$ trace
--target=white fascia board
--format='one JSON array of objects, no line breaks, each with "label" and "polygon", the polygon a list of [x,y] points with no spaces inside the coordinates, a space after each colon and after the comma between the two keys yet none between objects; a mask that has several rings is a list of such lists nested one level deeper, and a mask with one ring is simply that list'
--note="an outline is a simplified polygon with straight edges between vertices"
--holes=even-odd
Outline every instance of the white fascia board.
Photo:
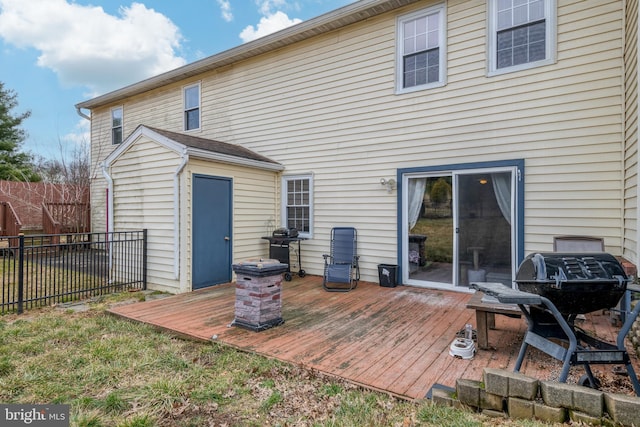
[{"label": "white fascia board", "polygon": [[144,126],[140,126],[110,154],[104,160],[106,167],[109,167],[142,136],[146,137],[181,155],[183,154],[186,148],[183,144],[178,143],[155,132]]},{"label": "white fascia board", "polygon": [[186,151],[190,158],[195,157],[200,159],[216,161],[224,163],[272,171],[281,171],[285,169],[283,165],[275,163],[266,162],[234,156],[188,147],[187,146]]}]

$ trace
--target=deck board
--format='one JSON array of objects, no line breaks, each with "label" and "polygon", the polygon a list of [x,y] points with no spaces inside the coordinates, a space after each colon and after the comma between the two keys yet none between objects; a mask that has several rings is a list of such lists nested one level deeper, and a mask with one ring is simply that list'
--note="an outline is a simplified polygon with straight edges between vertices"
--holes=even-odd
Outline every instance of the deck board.
[{"label": "deck board", "polygon": [[[475,313],[466,307],[470,294],[402,286],[387,288],[362,281],[355,290],[347,293],[330,293],[322,290],[321,277],[307,276],[282,283],[282,316],[285,321],[282,325],[258,332],[232,326],[235,307],[235,288],[232,283],[155,300],[112,307],[110,313],[142,322],[197,340],[209,341],[214,337],[218,342],[247,351],[297,364],[372,388],[410,399],[423,398],[435,383],[453,387],[458,378],[481,379],[484,367],[513,369],[526,325],[525,320],[496,316],[496,330],[489,330],[490,350],[480,350],[472,360],[463,360],[449,355],[449,345],[466,323],[475,324]],[[542,379],[549,379],[550,371],[561,365],[552,359],[544,364],[527,356],[521,372]],[[607,315],[588,318],[584,325],[609,338],[615,335]]]}]

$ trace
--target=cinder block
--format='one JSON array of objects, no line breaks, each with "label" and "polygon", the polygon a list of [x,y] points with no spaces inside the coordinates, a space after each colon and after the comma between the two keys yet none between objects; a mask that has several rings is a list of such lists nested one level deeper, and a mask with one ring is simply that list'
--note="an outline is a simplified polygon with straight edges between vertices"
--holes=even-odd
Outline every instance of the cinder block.
[{"label": "cinder block", "polygon": [[611,418],[616,422],[626,425],[631,426],[631,425],[640,426],[640,397],[608,393],[604,393],[604,398],[606,410]]},{"label": "cinder block", "polygon": [[432,391],[432,401],[436,404],[441,406],[458,407],[460,406],[459,401],[453,397],[453,393],[446,390],[440,389],[435,389],[435,387]]},{"label": "cinder block", "polygon": [[532,400],[536,398],[538,394],[539,384],[539,380],[527,376],[518,372],[513,372],[501,369],[489,368],[484,368],[484,374],[485,390],[489,393],[499,395],[505,397],[514,397]]},{"label": "cinder block", "polygon": [[577,386],[573,391],[573,405],[572,409],[579,411],[594,417],[600,418],[603,416],[604,408],[604,403],[603,392],[583,386]]},{"label": "cinder block", "polygon": [[502,369],[488,368],[484,368],[483,373],[484,382],[485,386],[485,391],[492,394],[498,395],[504,397],[508,397],[508,386],[509,376],[510,372]]},{"label": "cinder block", "polygon": [[533,400],[537,397],[539,388],[539,380],[527,376],[517,372],[513,372],[509,374],[508,387],[508,392],[510,397],[516,397],[529,400]]},{"label": "cinder block", "polygon": [[545,404],[552,407],[556,407],[573,408],[573,389],[577,386],[568,385],[568,384],[549,381],[540,381],[540,388],[541,396]]},{"label": "cinder block", "polygon": [[602,417],[596,417],[580,412],[581,411],[569,410],[569,416],[570,420],[577,423],[581,423],[594,426],[602,426]]},{"label": "cinder block", "polygon": [[500,411],[505,411],[505,398],[499,395],[488,393],[486,390],[482,389],[480,391],[480,403],[479,408]]},{"label": "cinder block", "polygon": [[480,395],[481,383],[478,381],[467,379],[458,379],[456,382],[456,386],[457,398],[462,404],[476,408],[480,407]]},{"label": "cinder block", "polygon": [[567,419],[567,409],[560,407],[553,407],[545,405],[541,403],[536,402],[534,405],[534,414],[535,418],[539,419],[545,422],[552,423],[564,423]]},{"label": "cinder block", "polygon": [[534,402],[527,400],[517,398],[513,397],[508,397],[508,411],[509,417],[519,419],[529,419],[533,418],[534,414]]}]

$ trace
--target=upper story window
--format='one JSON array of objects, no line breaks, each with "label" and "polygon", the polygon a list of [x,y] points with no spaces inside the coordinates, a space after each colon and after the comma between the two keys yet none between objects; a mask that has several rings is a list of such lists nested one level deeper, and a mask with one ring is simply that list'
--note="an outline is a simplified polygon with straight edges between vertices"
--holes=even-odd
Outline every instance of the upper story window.
[{"label": "upper story window", "polygon": [[396,90],[399,93],[445,85],[446,67],[446,13],[444,5],[439,5],[407,15],[398,18],[397,31]]},{"label": "upper story window", "polygon": [[188,86],[183,88],[184,110],[184,130],[186,131],[200,128],[200,83]]},{"label": "upper story window", "polygon": [[489,0],[489,75],[520,70],[553,63],[555,59],[556,7],[556,0]]},{"label": "upper story window", "polygon": [[111,132],[112,144],[116,145],[122,143],[123,139],[123,107],[116,107],[111,110]]},{"label": "upper story window", "polygon": [[312,231],[312,175],[302,175],[300,176],[287,176],[283,177],[283,198],[282,221],[287,228],[293,228],[297,229],[300,235],[306,237],[311,237]]}]

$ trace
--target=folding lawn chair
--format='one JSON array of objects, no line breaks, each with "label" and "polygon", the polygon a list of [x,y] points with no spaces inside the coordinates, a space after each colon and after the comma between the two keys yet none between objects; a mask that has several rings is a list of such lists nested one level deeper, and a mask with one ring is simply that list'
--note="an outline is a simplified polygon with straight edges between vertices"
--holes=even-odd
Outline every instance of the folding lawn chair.
[{"label": "folding lawn chair", "polygon": [[[335,292],[347,292],[357,287],[357,283],[360,278],[357,250],[357,233],[355,228],[351,227],[334,227],[331,232],[330,254],[324,254],[324,268],[323,287],[326,291]],[[339,287],[334,285],[339,283]]]}]

